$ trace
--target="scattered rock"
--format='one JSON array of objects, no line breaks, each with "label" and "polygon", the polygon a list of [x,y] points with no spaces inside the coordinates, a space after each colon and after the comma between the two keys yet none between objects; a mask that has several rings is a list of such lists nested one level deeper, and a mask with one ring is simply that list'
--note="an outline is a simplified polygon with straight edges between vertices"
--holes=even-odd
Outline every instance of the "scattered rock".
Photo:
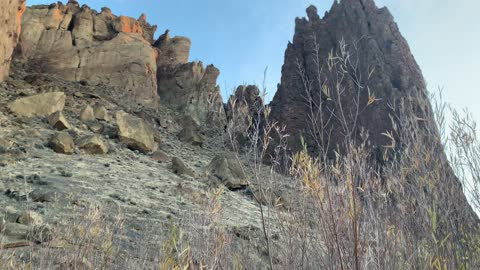
[{"label": "scattered rock", "polygon": [[[34,190],[30,193],[28,195],[29,198],[34,202],[44,203],[49,202],[54,202],[56,199],[56,194],[54,191],[50,190],[41,190],[38,189]],[[48,182],[43,181],[43,183],[49,184],[48,183]]]},{"label": "scattered rock", "polygon": [[201,135],[197,128],[193,126],[189,126],[184,128],[183,128],[178,135],[178,137],[181,141],[192,144],[193,145],[202,147],[204,142],[204,138]]},{"label": "scattered rock", "polygon": [[140,151],[143,153],[147,153],[157,150],[157,145],[154,136],[153,131],[150,126],[145,123],[142,119],[134,116],[123,111],[116,112],[116,119],[118,127],[118,135],[121,141],[125,144],[131,149]]},{"label": "scattered rock", "polygon": [[186,166],[182,160],[176,157],[173,157],[172,160],[172,169],[175,174],[180,175],[189,175],[187,176],[195,177],[195,175],[194,171]]},{"label": "scattered rock", "polygon": [[166,162],[170,160],[171,159],[167,154],[160,150],[156,150],[151,156],[152,159],[158,162]]},{"label": "scattered rock", "polygon": [[50,93],[45,93],[18,99],[13,102],[9,105],[9,109],[14,113],[20,116],[31,117],[36,116],[40,116],[45,117],[59,111],[62,111],[65,105],[66,95],[62,92],[52,92]]},{"label": "scattered rock", "polygon": [[207,167],[207,175],[212,181],[219,182],[224,185],[231,190],[235,190],[242,189],[248,186],[247,177],[244,172],[241,165],[235,156],[231,155],[223,154],[215,157]]},{"label": "scattered rock", "polygon": [[92,132],[100,134],[103,133],[104,129],[104,127],[103,123],[101,123],[95,120],[91,121],[88,121],[87,124],[88,127]]},{"label": "scattered rock", "polygon": [[90,135],[92,136],[87,136],[80,138],[77,142],[78,147],[84,152],[84,153],[93,155],[94,154],[107,154],[109,149],[106,143],[102,138],[101,136],[97,135]]},{"label": "scattered rock", "polygon": [[112,119],[108,112],[108,111],[104,106],[100,104],[96,104],[93,108],[94,115],[96,119],[106,121],[106,122],[110,122]]},{"label": "scattered rock", "polygon": [[4,210],[0,212],[0,215],[5,218],[6,221],[9,222],[16,222],[19,216],[20,216],[20,212],[11,206],[7,206]]},{"label": "scattered rock", "polygon": [[25,211],[21,213],[16,222],[20,224],[27,225],[40,225],[43,223],[43,219],[38,213],[31,211]]},{"label": "scattered rock", "polygon": [[87,105],[80,113],[79,119],[83,122],[93,121],[96,119],[93,108],[89,105]]},{"label": "scattered rock", "polygon": [[56,153],[67,154],[73,154],[75,150],[75,146],[73,138],[68,133],[64,132],[59,132],[53,136],[49,143],[50,148],[52,148]]},{"label": "scattered rock", "polygon": [[70,129],[70,125],[64,116],[62,112],[59,111],[54,113],[48,117],[49,124],[54,128],[60,131],[67,129]]}]

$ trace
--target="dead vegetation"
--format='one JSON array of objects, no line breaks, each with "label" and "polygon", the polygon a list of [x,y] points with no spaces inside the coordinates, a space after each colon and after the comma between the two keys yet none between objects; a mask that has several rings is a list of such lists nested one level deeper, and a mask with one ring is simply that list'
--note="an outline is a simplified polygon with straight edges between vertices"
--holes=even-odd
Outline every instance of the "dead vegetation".
[{"label": "dead vegetation", "polygon": [[[61,226],[56,238],[48,243],[19,249],[0,249],[0,262],[2,269],[283,269],[477,269],[480,265],[480,239],[478,219],[468,207],[462,192],[466,193],[475,211],[480,212],[480,146],[475,123],[470,117],[449,109],[438,99],[434,99],[433,107],[435,123],[421,120],[403,113],[411,103],[406,100],[398,101],[399,106],[392,106],[392,130],[383,133],[389,142],[380,149],[371,149],[368,131],[362,130],[357,120],[364,108],[384,101],[378,100],[360,76],[355,61],[346,44],[341,42],[340,51],[331,54],[324,65],[318,60],[317,84],[321,86],[320,94],[299,67],[298,73],[303,74],[306,104],[310,109],[310,129],[302,143],[305,149],[292,155],[288,152],[281,123],[269,122],[269,106],[260,106],[254,117],[249,117],[246,137],[239,145],[236,122],[231,122],[228,128],[229,144],[235,151],[245,173],[251,176],[249,183],[253,200],[257,203],[261,222],[258,227],[227,227],[223,225],[221,199],[224,188],[212,189],[203,200],[205,212],[188,214],[157,224],[149,224],[134,237],[135,241],[128,243],[121,213],[103,213],[100,206],[72,207],[79,215]],[[330,145],[334,127],[340,127],[341,138],[335,138],[342,144]],[[287,172],[292,178],[287,184],[281,181],[275,171]],[[231,117],[243,123],[248,110],[241,107],[233,110],[242,113],[241,117]],[[355,106],[346,108],[342,105],[348,92]],[[450,127],[446,127],[445,114],[453,115]],[[269,174],[265,176],[266,160],[270,163]],[[326,105],[330,114],[324,114]],[[335,81],[325,80],[334,77]]]}]

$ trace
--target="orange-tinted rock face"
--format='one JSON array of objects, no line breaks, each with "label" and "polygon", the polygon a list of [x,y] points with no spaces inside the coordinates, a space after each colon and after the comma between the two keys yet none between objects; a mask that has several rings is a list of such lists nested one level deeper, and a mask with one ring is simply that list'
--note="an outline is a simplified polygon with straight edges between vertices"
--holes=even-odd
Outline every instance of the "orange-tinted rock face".
[{"label": "orange-tinted rock face", "polygon": [[143,31],[138,21],[132,18],[125,16],[119,16],[115,22],[114,27],[117,32],[132,33],[138,33],[142,34],[144,32]]},{"label": "orange-tinted rock face", "polygon": [[21,28],[21,18],[26,8],[26,0],[15,0],[11,1],[2,1],[6,3],[1,3],[0,16],[0,82],[8,75],[11,60],[11,56],[14,49],[17,43],[20,34]]},{"label": "orange-tinted rock face", "polygon": [[22,16],[26,9],[26,0],[19,0],[19,5],[17,9],[16,21],[17,29],[17,34],[19,35],[21,31],[21,20]]},{"label": "orange-tinted rock face", "polygon": [[80,7],[77,2],[71,1],[66,5],[59,3],[46,6],[33,6],[28,8],[22,20],[23,31],[21,37],[22,58],[26,59],[30,69],[57,75],[67,80],[76,81],[87,81],[93,84],[103,84],[120,89],[125,99],[137,104],[150,105],[154,106],[157,102],[156,61],[158,53],[151,45],[153,37],[153,32],[149,32],[152,36],[149,41],[146,40],[142,26],[151,27],[148,23],[142,21],[142,25],[136,20],[130,17],[113,15],[109,9],[105,8],[99,13],[85,5]]}]

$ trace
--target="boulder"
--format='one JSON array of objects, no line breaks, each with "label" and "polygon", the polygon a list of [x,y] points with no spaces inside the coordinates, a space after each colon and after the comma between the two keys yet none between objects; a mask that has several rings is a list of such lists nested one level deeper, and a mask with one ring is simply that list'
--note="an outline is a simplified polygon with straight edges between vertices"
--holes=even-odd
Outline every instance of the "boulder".
[{"label": "boulder", "polygon": [[143,121],[142,119],[127,113],[123,111],[116,112],[116,120],[118,127],[118,135],[121,141],[129,147],[129,148],[140,151],[143,153],[148,153],[157,150],[157,144],[155,141],[154,134],[152,128]]},{"label": "boulder", "polygon": [[166,65],[158,67],[158,92],[162,104],[184,115],[191,116],[199,126],[218,127],[225,128],[226,120],[220,89],[217,85],[216,81],[219,75],[219,70],[212,65],[208,65],[205,69],[200,61],[191,63],[172,66]]},{"label": "boulder", "polygon": [[67,129],[70,129],[70,125],[64,116],[62,112],[59,111],[54,113],[48,117],[48,121],[51,126],[56,129],[60,131]]},{"label": "boulder", "polygon": [[73,154],[75,151],[75,146],[73,138],[68,133],[64,132],[60,132],[60,133],[55,134],[52,138],[49,143],[50,147],[57,153],[66,154]]},{"label": "boulder", "polygon": [[107,143],[103,140],[101,136],[97,135],[92,135],[90,136],[86,136],[81,138],[76,142],[80,150],[87,154],[93,155],[98,154],[104,154],[108,153],[109,149]]},{"label": "boulder", "polygon": [[89,130],[93,131],[92,132],[100,134],[103,133],[104,129],[105,128],[103,124],[99,122],[94,120],[95,121],[89,121],[86,123]]},{"label": "boulder", "polygon": [[204,138],[203,137],[199,131],[195,126],[189,126],[184,128],[183,128],[178,135],[178,137],[181,141],[192,144],[193,145],[202,147],[204,142]]},{"label": "boulder", "polygon": [[102,120],[108,122],[110,122],[112,119],[107,109],[102,105],[97,103],[93,108],[93,114],[94,112],[95,119]]},{"label": "boulder", "polygon": [[92,121],[96,119],[95,116],[93,108],[89,105],[87,105],[80,113],[79,119],[81,120],[79,121],[85,122]]},{"label": "boulder", "polygon": [[26,0],[12,0],[10,1],[3,1],[1,5],[0,14],[0,75],[0,83],[9,74],[9,70],[11,61],[11,57],[20,35],[21,29],[21,18],[26,8]]},{"label": "boulder", "polygon": [[237,158],[233,155],[223,154],[215,157],[208,166],[206,170],[206,173],[210,180],[214,182],[223,184],[226,187],[231,190],[235,190],[242,189],[248,186],[247,176],[246,176],[242,167]]},{"label": "boulder", "polygon": [[25,211],[21,213],[16,222],[20,224],[27,225],[40,225],[43,223],[43,219],[38,213],[31,211]]},{"label": "boulder", "polygon": [[172,160],[172,169],[175,174],[180,175],[187,175],[193,177],[195,177],[195,172],[184,164],[184,162],[180,159],[176,157],[173,157]]},{"label": "boulder", "polygon": [[62,92],[51,92],[49,93],[39,94],[27,97],[17,99],[9,105],[9,109],[14,113],[20,116],[31,117],[38,116],[45,117],[50,115],[56,112],[62,111],[65,105],[66,95]]},{"label": "boulder", "polygon": [[0,215],[2,215],[3,216],[5,221],[8,222],[16,222],[21,213],[20,211],[11,206],[8,206],[4,208],[3,211],[0,211]]}]

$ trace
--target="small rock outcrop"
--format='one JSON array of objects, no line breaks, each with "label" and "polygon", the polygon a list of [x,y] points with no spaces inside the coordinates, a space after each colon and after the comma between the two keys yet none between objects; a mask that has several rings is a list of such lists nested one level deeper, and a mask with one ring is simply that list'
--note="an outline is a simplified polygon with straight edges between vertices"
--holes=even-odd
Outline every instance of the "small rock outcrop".
[{"label": "small rock outcrop", "polygon": [[62,92],[51,92],[49,93],[39,94],[23,98],[20,98],[16,100],[9,105],[9,109],[14,113],[20,116],[28,117],[41,116],[45,117],[50,115],[56,112],[62,111],[65,105],[66,95]]},{"label": "small rock outcrop", "polygon": [[118,133],[120,140],[130,148],[134,150],[137,150],[143,153],[148,153],[157,150],[157,144],[155,141],[154,134],[152,128],[140,118],[137,117],[122,111],[116,112],[116,118],[118,129]]},{"label": "small rock outcrop", "polygon": [[9,74],[9,70],[11,61],[12,54],[17,44],[20,35],[21,27],[21,18],[26,8],[26,0],[12,0],[10,1],[3,1],[1,5],[0,14],[0,81],[3,81],[5,77]]},{"label": "small rock outcrop", "polygon": [[171,66],[159,66],[158,73],[158,93],[163,104],[183,114],[192,117],[199,126],[223,127],[226,122],[222,99],[219,88],[216,81],[220,73],[218,69],[211,65],[204,68],[202,62],[194,62],[186,64]]},{"label": "small rock outcrop", "polygon": [[241,165],[238,160],[235,156],[231,155],[223,154],[225,155],[219,155],[214,158],[208,166],[206,171],[207,175],[212,182],[223,184],[226,187],[231,190],[236,190],[245,188],[248,184],[247,177]]}]

